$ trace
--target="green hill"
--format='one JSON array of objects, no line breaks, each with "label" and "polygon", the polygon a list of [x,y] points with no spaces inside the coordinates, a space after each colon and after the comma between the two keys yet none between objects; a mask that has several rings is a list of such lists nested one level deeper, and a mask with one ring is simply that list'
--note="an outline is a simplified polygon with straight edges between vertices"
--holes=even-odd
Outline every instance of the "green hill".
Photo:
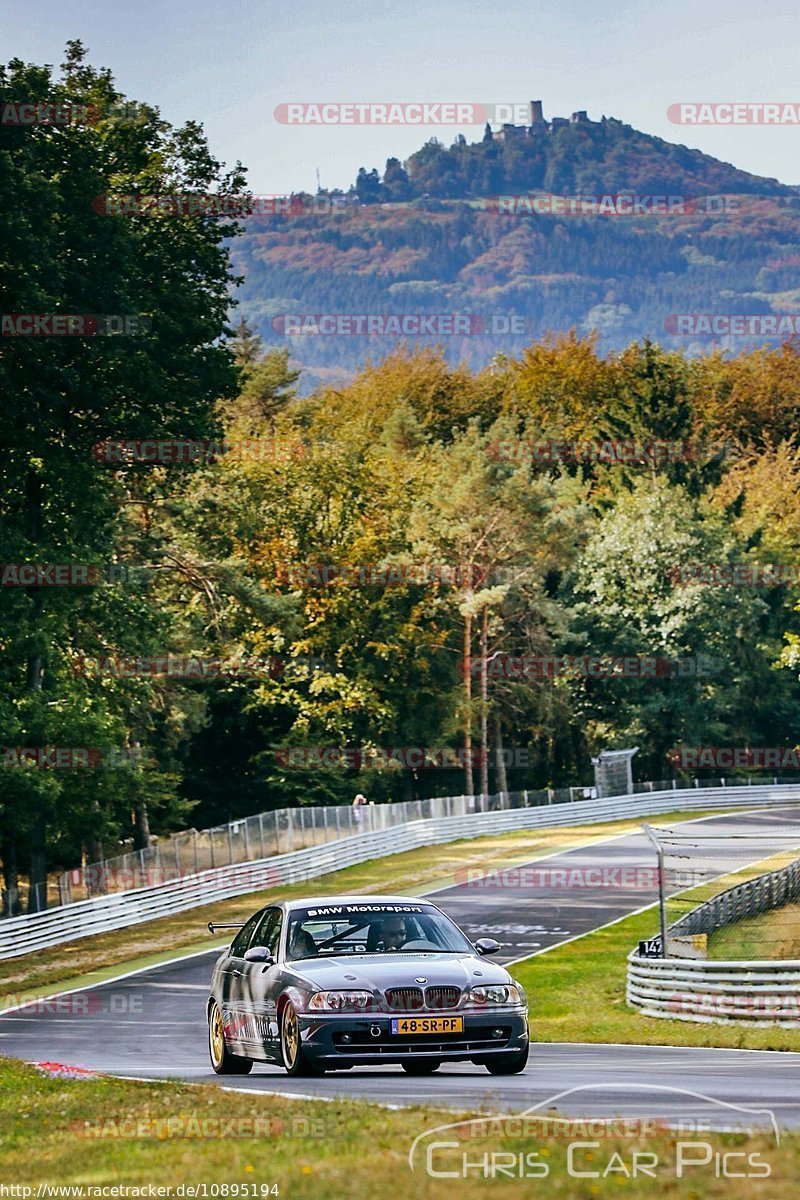
[{"label": "green hill", "polygon": [[[470,314],[469,333],[453,335],[434,322],[434,332],[404,338],[411,342],[441,342],[450,360],[483,366],[499,353],[515,354],[533,339],[570,328],[597,333],[603,352],[645,337],[698,354],[717,344],[734,349],[767,339],[763,331],[717,338],[676,333],[675,314],[748,314],[795,313],[800,299],[800,195],[795,188],[755,176],[699,152],[640,132],[614,119],[506,131],[470,144],[460,137],[449,147],[431,140],[402,165],[390,157],[383,173],[362,169],[348,196],[297,197],[290,215],[252,218],[234,248],[236,265],[247,278],[239,296],[243,314],[271,346],[290,343],[295,359],[306,368],[306,384],[348,377],[368,357],[379,358],[398,343],[397,336],[374,335],[285,333],[284,314]],[[522,195],[522,203],[500,199]],[[586,197],[600,198],[597,208]]]}]

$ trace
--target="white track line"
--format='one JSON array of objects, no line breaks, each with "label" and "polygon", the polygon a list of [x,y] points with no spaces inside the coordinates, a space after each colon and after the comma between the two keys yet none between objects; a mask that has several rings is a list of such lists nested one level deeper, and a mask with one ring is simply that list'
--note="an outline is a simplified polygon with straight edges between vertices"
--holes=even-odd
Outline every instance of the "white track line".
[{"label": "white track line", "polygon": [[141,974],[156,970],[162,966],[169,966],[175,963],[206,955],[214,952],[221,953],[229,943],[225,942],[220,946],[213,946],[205,950],[179,955],[170,959],[126,972],[113,977],[46,995],[32,995],[26,1002],[6,1008],[0,1008],[0,1018],[33,1005],[46,1003],[57,998],[95,989],[117,983]]}]

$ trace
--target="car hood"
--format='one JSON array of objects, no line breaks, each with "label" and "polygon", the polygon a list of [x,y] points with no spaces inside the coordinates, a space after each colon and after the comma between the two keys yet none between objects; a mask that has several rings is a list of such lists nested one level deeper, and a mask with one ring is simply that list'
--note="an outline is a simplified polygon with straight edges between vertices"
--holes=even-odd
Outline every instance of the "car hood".
[{"label": "car hood", "polygon": [[286,966],[309,985],[320,990],[355,989],[383,992],[388,988],[418,986],[417,978],[424,978],[427,985],[442,986],[450,985],[464,989],[469,986],[511,983],[511,977],[503,967],[472,955],[406,953],[381,955],[337,956],[320,960],[301,960]]}]

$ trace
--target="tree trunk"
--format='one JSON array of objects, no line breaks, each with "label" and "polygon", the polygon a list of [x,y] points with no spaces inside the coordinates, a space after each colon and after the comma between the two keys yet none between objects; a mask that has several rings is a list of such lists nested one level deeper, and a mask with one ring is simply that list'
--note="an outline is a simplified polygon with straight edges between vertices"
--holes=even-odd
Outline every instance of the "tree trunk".
[{"label": "tree trunk", "polygon": [[98,840],[93,839],[88,842],[87,851],[87,855],[90,865],[97,865],[102,863],[104,858],[104,852],[102,842]]},{"label": "tree trunk", "polygon": [[[133,847],[134,851],[149,849],[152,843],[146,799],[140,795],[135,804],[133,818],[134,831],[133,836]],[[134,758],[138,758],[141,743],[137,740],[131,743],[131,752]]]},{"label": "tree trunk", "polygon": [[494,721],[495,758],[496,764],[498,791],[506,798],[508,794],[508,786],[502,739],[502,726],[499,714],[495,714]]},{"label": "tree trunk", "polygon": [[[88,842],[87,851],[89,871],[85,876],[87,880],[87,890],[92,894],[106,894],[108,889],[104,868],[104,850],[101,839],[93,837]],[[91,806],[93,815],[99,824],[99,804],[95,798]]]},{"label": "tree trunk", "polygon": [[[35,805],[29,838],[29,890],[27,912],[32,913],[43,911],[47,906],[46,812],[44,802],[39,800]],[[40,475],[32,468],[28,470],[26,481],[26,509],[27,537],[32,544],[37,545],[41,542],[42,530],[42,484]],[[28,659],[26,677],[26,690],[31,691],[41,691],[44,673],[44,662],[41,654],[33,653]],[[30,588],[27,593],[32,603],[32,628],[35,636],[41,626],[43,600],[41,588]]]},{"label": "tree trunk", "polygon": [[142,798],[137,804],[134,810],[134,825],[133,848],[137,851],[150,848],[151,843],[151,839],[146,801]]},{"label": "tree trunk", "polygon": [[46,836],[46,822],[41,804],[38,804],[29,835],[29,889],[27,910],[29,914],[44,911],[47,907],[47,861],[45,840]]},{"label": "tree trunk", "polygon": [[488,718],[488,629],[489,613],[488,606],[483,606],[480,638],[480,679],[481,701],[480,723],[481,727],[480,776],[481,784],[481,794],[487,798],[489,794]]},{"label": "tree trunk", "polygon": [[464,743],[465,795],[472,797],[474,793],[472,767],[472,714],[471,710],[472,700],[472,657],[471,653],[472,621],[471,615],[467,614],[464,619],[464,667],[466,716],[465,720]]},{"label": "tree trunk", "polygon": [[14,834],[9,830],[3,834],[0,844],[0,852],[3,862],[3,884],[2,917],[16,916],[20,911],[18,885],[17,849]]}]

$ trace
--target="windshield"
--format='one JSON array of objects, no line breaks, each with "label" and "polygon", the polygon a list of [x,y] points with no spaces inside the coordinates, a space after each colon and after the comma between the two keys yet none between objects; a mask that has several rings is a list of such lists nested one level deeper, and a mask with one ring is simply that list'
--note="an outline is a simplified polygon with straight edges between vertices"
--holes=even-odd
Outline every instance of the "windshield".
[{"label": "windshield", "polygon": [[295,910],[290,914],[286,958],[291,961],[314,957],[392,953],[448,952],[474,954],[474,949],[454,923],[435,908],[423,905],[359,905],[321,906]]}]

